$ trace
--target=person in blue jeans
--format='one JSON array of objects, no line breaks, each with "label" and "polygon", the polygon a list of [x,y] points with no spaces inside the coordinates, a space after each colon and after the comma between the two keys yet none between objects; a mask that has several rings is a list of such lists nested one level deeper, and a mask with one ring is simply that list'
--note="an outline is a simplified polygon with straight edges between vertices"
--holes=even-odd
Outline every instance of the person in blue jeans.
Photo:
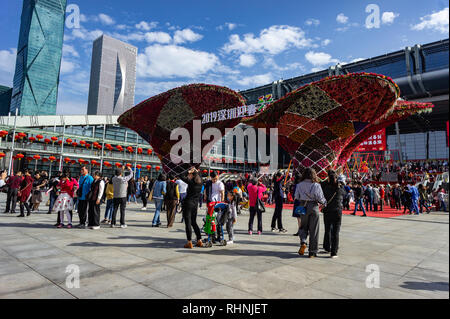
[{"label": "person in blue jeans", "polygon": [[154,217],[152,223],[152,227],[158,227],[161,225],[160,218],[160,214],[162,206],[164,199],[164,195],[166,192],[166,175],[162,173],[158,176],[158,178],[153,187],[153,198],[155,202],[155,208],[156,208]]},{"label": "person in blue jeans", "polygon": [[355,216],[358,209],[358,206],[362,209],[363,213],[362,217],[367,217],[365,208],[364,210],[363,199],[363,193],[362,184],[361,182],[357,182],[357,183],[353,190],[355,199],[355,205],[354,212],[351,214]]}]

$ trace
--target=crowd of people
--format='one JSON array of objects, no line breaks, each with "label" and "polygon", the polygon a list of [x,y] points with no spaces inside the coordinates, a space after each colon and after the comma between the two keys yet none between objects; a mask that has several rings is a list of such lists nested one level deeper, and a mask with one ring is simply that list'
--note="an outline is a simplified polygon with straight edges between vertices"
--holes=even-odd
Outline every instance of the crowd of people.
[{"label": "crowd of people", "polygon": [[[143,176],[135,180],[135,173],[129,167],[124,170],[117,168],[113,177],[104,177],[101,172],[95,171],[90,175],[87,167],[82,166],[79,178],[72,177],[70,171],[60,172],[49,179],[47,172],[32,172],[26,169],[9,176],[3,171],[0,175],[0,189],[7,193],[6,208],[4,212],[14,214],[18,201],[20,208],[19,218],[29,216],[34,212],[38,212],[43,199],[43,191],[48,195],[48,214],[57,213],[56,228],[72,228],[73,212],[78,213],[79,223],[76,227],[81,228],[99,229],[102,224],[113,228],[117,227],[126,228],[126,207],[129,202],[142,203],[142,210],[147,210],[148,202],[152,201],[156,205],[151,227],[161,227],[161,212],[166,211],[167,228],[173,227],[177,212],[181,213],[185,228],[187,242],[185,248],[210,246],[214,243],[233,244],[235,240],[234,225],[245,207],[249,209],[248,224],[248,234],[253,236],[255,216],[257,220],[256,231],[259,236],[263,231],[263,222],[262,215],[265,211],[265,205],[274,203],[275,207],[271,223],[271,232],[287,233],[282,221],[284,203],[293,201],[292,216],[297,219],[298,230],[294,235],[300,238],[299,254],[304,256],[309,236],[309,257],[317,257],[319,237],[319,212],[323,211],[325,229],[323,240],[324,251],[330,253],[333,258],[337,257],[339,246],[339,235],[343,209],[350,210],[350,202],[354,203],[353,216],[361,209],[363,216],[367,216],[366,211],[382,211],[387,206],[410,214],[429,213],[435,195],[437,200],[435,204],[437,209],[447,210],[444,198],[445,191],[441,188],[436,194],[431,194],[425,185],[421,185],[417,188],[410,182],[407,186],[395,185],[364,184],[361,180],[347,181],[345,177],[330,169],[326,182],[320,182],[314,169],[307,168],[300,174],[288,175],[281,173],[256,175],[242,174],[222,182],[214,171],[206,179],[193,167],[183,176],[160,173],[156,180]],[[197,222],[198,210],[204,202],[206,206],[206,214],[201,229]],[[101,220],[101,206],[106,203],[103,220]],[[116,225],[117,211],[120,211],[120,225]],[[228,234],[228,240],[224,239],[224,228]],[[207,239],[202,239],[202,231],[207,235]],[[193,231],[196,237],[193,242]]]}]

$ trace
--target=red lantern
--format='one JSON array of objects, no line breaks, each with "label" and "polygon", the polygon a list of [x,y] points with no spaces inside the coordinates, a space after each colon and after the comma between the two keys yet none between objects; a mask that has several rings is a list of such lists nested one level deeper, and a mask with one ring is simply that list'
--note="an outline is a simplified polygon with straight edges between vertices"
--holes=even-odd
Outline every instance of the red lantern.
[{"label": "red lantern", "polygon": [[126,167],[127,167],[131,168],[132,166],[132,164],[128,163],[127,162]]},{"label": "red lantern", "polygon": [[22,138],[26,137],[26,134],[21,132],[17,134],[20,139],[24,139]]},{"label": "red lantern", "polygon": [[3,137],[7,135],[8,135],[8,131],[4,130],[0,131],[0,136]]},{"label": "red lantern", "polygon": [[105,161],[104,164],[106,167],[110,167],[112,165],[107,161]]},{"label": "red lantern", "polygon": [[43,135],[39,134],[35,136],[37,137],[36,138],[40,141],[42,138],[43,140]]},{"label": "red lantern", "polygon": [[91,144],[87,143],[85,145],[88,150],[91,146]]},{"label": "red lantern", "polygon": [[203,171],[204,175],[205,174],[208,172],[205,168]]},{"label": "red lantern", "polygon": [[123,149],[121,145],[117,145],[116,148],[120,151],[124,150]]},{"label": "red lantern", "polygon": [[56,157],[54,156],[50,156],[49,159],[51,162],[55,161],[56,159]]},{"label": "red lantern", "polygon": [[73,142],[71,138],[67,138],[69,139],[66,139],[66,141],[69,145],[70,144]]},{"label": "red lantern", "polygon": [[86,143],[86,141],[82,140],[80,141],[80,145],[85,145]]},{"label": "red lantern", "polygon": [[19,161],[24,158],[24,155],[20,153],[16,155],[16,158],[20,160]]},{"label": "red lantern", "polygon": [[153,151],[152,149],[148,149],[147,152],[148,155],[150,155],[154,152]]},{"label": "red lantern", "polygon": [[69,163],[71,161],[70,158],[67,157],[63,160],[67,163]]},{"label": "red lantern", "polygon": [[45,139],[44,140],[45,144],[49,144],[51,141],[51,140],[47,138]]},{"label": "red lantern", "polygon": [[91,160],[91,164],[93,165],[97,165],[99,163],[95,160]]},{"label": "red lantern", "polygon": [[138,148],[138,150],[137,148],[138,154],[142,154],[143,150],[142,148]]},{"label": "red lantern", "polygon": [[142,167],[142,165],[138,164],[136,166],[137,169],[141,169]]},{"label": "red lantern", "polygon": [[36,140],[36,138],[32,136],[28,138],[31,143],[35,142]]},{"label": "red lantern", "polygon": [[132,153],[133,152],[133,148],[130,146],[128,146],[127,149],[129,153]]},{"label": "red lantern", "polygon": [[110,151],[112,148],[113,147],[109,144],[105,144],[105,147],[109,149]]},{"label": "red lantern", "polygon": [[160,166],[156,166],[155,169],[157,171],[159,171],[161,169]]},{"label": "red lantern", "polygon": [[47,162],[50,160],[47,158],[43,158],[42,161],[46,163]]},{"label": "red lantern", "polygon": [[54,142],[55,142],[59,139],[58,138],[54,136],[50,138],[52,139],[51,140]]},{"label": "red lantern", "polygon": [[84,159],[78,159],[78,163],[81,164],[85,163],[84,162]]},{"label": "red lantern", "polygon": [[1,152],[0,153],[0,158],[3,158],[7,155],[5,153]]},{"label": "red lantern", "polygon": [[57,144],[58,143],[60,145],[62,145],[62,140],[58,140]]},{"label": "red lantern", "polygon": [[34,154],[33,159],[38,160],[42,159],[41,158],[41,156],[39,155],[35,155]]},{"label": "red lantern", "polygon": [[146,167],[148,171],[149,170],[150,171],[152,167],[151,165],[147,165]]},{"label": "red lantern", "polygon": [[33,160],[33,157],[28,157],[25,159],[29,162]]},{"label": "red lantern", "polygon": [[77,144],[79,143],[74,142],[71,144],[74,148],[79,145]]},{"label": "red lantern", "polygon": [[119,168],[123,166],[122,165],[121,163],[115,163],[115,166]]},{"label": "red lantern", "polygon": [[71,160],[71,162],[70,160],[71,164],[76,164],[76,160]]}]

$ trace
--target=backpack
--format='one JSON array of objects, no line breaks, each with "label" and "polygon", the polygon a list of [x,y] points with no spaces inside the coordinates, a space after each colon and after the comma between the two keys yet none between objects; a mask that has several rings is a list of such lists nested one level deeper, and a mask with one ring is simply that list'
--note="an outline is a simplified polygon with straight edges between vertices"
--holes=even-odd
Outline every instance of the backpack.
[{"label": "backpack", "polygon": [[176,187],[179,185],[172,181],[168,181],[166,184],[166,194],[164,195],[164,199],[167,200],[176,200],[177,198],[176,191]]}]

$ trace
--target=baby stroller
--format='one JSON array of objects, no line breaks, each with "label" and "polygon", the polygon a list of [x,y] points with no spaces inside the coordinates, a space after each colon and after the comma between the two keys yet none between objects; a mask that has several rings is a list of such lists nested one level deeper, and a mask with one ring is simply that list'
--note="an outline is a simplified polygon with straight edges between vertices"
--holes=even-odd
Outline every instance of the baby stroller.
[{"label": "baby stroller", "polygon": [[229,209],[229,205],[225,203],[216,202],[208,204],[214,209],[208,209],[208,212],[205,218],[203,218],[204,224],[202,228],[204,232],[208,235],[208,238],[205,247],[212,247],[212,244],[218,241],[222,246],[226,246],[227,242],[224,237],[224,232],[223,228],[229,217],[230,210]]}]

